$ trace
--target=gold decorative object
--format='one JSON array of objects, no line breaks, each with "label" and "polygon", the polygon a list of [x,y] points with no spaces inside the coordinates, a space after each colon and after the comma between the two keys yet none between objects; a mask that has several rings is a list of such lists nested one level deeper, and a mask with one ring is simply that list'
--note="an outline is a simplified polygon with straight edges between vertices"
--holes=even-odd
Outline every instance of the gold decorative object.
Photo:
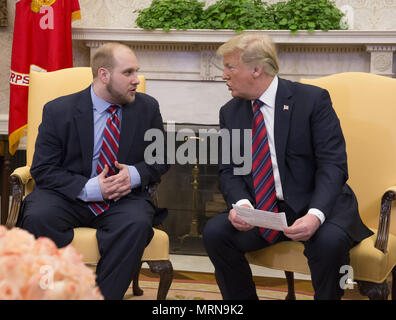
[{"label": "gold decorative object", "polygon": [[[194,166],[192,170],[192,176],[193,180],[191,184],[192,186],[192,220],[190,225],[190,229],[189,233],[179,237],[181,246],[182,246],[186,238],[202,238],[202,235],[198,231],[198,196],[199,198],[198,190],[199,184],[198,177],[199,173],[198,162],[198,158],[196,157]],[[195,136],[185,137],[185,140],[192,139],[198,140],[203,139]]]}]

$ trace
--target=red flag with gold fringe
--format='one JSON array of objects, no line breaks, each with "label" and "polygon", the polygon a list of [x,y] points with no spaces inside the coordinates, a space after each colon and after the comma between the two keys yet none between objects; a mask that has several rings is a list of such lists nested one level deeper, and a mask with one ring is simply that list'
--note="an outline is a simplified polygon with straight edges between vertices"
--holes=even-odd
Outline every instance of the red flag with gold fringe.
[{"label": "red flag with gold fringe", "polygon": [[27,112],[29,77],[30,70],[47,72],[71,67],[73,66],[72,49],[71,22],[81,18],[79,4],[78,0],[18,0],[16,4],[10,76],[9,137],[9,148],[10,154],[14,154],[18,148],[19,140],[25,136],[25,131],[27,124]]}]

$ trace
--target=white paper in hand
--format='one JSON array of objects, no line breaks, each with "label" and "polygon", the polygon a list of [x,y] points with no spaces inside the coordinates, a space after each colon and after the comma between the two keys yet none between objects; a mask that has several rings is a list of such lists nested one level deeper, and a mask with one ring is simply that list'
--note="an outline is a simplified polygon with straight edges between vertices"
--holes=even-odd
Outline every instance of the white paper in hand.
[{"label": "white paper in hand", "polygon": [[284,212],[277,213],[255,209],[242,206],[238,206],[233,203],[233,207],[240,218],[251,225],[276,230],[283,231],[283,229],[288,227],[286,217]]}]

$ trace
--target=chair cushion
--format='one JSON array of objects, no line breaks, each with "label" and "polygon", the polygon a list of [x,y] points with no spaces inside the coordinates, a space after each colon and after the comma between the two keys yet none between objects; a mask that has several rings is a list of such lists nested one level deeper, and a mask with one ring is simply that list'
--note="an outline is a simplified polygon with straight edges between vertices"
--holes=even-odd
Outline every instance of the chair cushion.
[{"label": "chair cushion", "polygon": [[[73,240],[71,244],[82,254],[84,263],[89,264],[95,264],[99,261],[100,257],[96,236],[96,229],[90,228],[74,228],[74,236]],[[143,254],[142,261],[165,260],[169,260],[169,240],[168,236],[164,231],[154,228],[154,235],[149,245],[145,249]]]},{"label": "chair cushion", "polygon": [[[389,234],[388,249],[385,254],[374,247],[377,230],[373,229],[374,235],[365,239],[350,251],[351,265],[354,271],[354,279],[378,283],[384,282],[391,271],[396,264],[396,236]],[[276,244],[267,248],[246,254],[247,258],[250,263],[274,269],[295,272],[305,274],[310,274],[307,260],[303,253],[304,247],[301,242],[285,241]]]},{"label": "chair cushion", "polygon": [[96,236],[96,229],[91,228],[87,228],[74,228],[74,236],[71,245],[74,246],[77,251],[82,254],[84,263],[89,264],[95,264],[99,261],[100,257]]},{"label": "chair cushion", "polygon": [[250,263],[274,269],[295,272],[305,274],[311,274],[308,266],[306,257],[303,254],[304,249],[304,245],[300,242],[288,241],[284,241],[275,244],[269,247],[256,251],[245,254],[247,258]]},{"label": "chair cushion", "polygon": [[169,238],[166,232],[155,228],[153,228],[154,232],[154,236],[149,244],[145,249],[141,261],[169,260]]}]

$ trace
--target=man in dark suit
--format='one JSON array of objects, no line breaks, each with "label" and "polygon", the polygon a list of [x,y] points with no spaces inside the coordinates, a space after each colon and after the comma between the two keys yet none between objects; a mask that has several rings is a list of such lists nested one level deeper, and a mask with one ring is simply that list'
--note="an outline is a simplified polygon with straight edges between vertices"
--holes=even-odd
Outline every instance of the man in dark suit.
[{"label": "man in dark suit", "polygon": [[[340,283],[340,266],[349,264],[349,250],[357,243],[372,234],[359,217],[357,200],[352,190],[346,183],[348,176],[345,143],[338,118],[332,106],[328,92],[320,88],[278,78],[277,74],[279,69],[275,47],[270,38],[264,35],[242,34],[230,40],[218,49],[218,54],[222,56],[224,68],[223,77],[233,97],[220,111],[220,127],[227,130],[240,129],[242,143],[238,152],[244,151],[243,138],[244,129],[252,129],[252,172],[247,175],[238,175],[235,170],[242,165],[220,163],[220,187],[228,207],[227,212],[217,215],[206,224],[203,234],[206,249],[215,268],[216,278],[224,299],[258,299],[250,267],[245,257],[246,252],[254,251],[280,241],[292,240],[304,243],[316,299],[339,299],[343,293]],[[281,232],[251,226],[237,216],[232,204],[256,208],[268,211],[285,212],[288,226]],[[232,142],[228,151],[233,155]]]},{"label": "man in dark suit", "polygon": [[73,240],[73,227],[92,227],[97,229],[97,237],[101,258],[96,269],[98,286],[106,299],[122,299],[138,267],[145,248],[153,237],[152,225],[154,220],[158,220],[155,207],[148,191],[149,186],[160,181],[160,177],[168,170],[168,165],[154,164],[148,165],[144,158],[144,151],[149,142],[144,141],[145,132],[152,128],[163,130],[163,124],[157,101],[149,95],[135,92],[139,82],[137,74],[139,67],[135,54],[129,47],[115,43],[109,43],[97,49],[92,61],[92,70],[94,78],[92,85],[83,91],[53,100],[44,106],[42,122],[39,129],[31,171],[35,184],[34,191],[25,198],[23,206],[23,212],[18,222],[19,226],[33,233],[36,237],[43,236],[51,238],[60,247],[66,246]]}]

